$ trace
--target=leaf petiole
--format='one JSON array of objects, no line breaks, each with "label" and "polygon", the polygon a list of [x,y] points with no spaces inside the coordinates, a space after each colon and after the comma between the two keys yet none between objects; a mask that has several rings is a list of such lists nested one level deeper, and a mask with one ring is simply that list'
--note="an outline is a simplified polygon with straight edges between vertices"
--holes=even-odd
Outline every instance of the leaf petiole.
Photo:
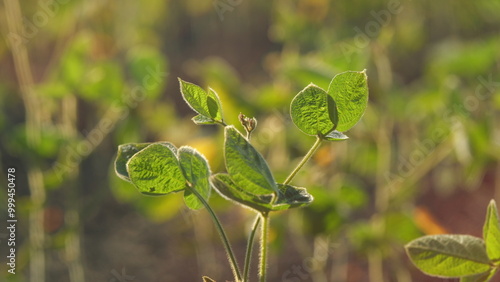
[{"label": "leaf petiole", "polygon": [[213,221],[220,236],[228,257],[229,262],[235,279],[238,282],[242,280],[241,272],[237,263],[235,256],[228,239],[226,234],[218,218],[215,213],[210,206],[202,196],[194,189],[190,185],[186,185],[186,189],[187,189],[196,196],[208,211]]},{"label": "leaf petiole", "polygon": [[308,152],[297,166],[290,174],[283,183],[284,185],[289,184],[296,175],[305,164],[314,154],[320,146],[323,140],[321,136],[318,135],[316,140],[315,142]]}]

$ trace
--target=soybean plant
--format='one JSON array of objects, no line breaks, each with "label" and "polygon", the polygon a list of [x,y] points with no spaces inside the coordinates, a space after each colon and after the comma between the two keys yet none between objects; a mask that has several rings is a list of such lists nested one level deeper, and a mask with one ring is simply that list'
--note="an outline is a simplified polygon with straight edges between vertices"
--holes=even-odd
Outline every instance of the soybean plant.
[{"label": "soybean plant", "polygon": [[[177,147],[168,142],[142,143],[132,143],[120,145],[115,163],[115,170],[118,176],[134,185],[142,194],[156,196],[174,193],[184,193],[184,201],[188,208],[195,210],[206,208],[222,240],[235,281],[249,281],[251,255],[255,235],[260,229],[260,259],[258,276],[261,282],[266,281],[269,218],[272,212],[302,207],[311,203],[313,199],[306,188],[293,186],[291,181],[324,141],[343,141],[349,138],[344,133],[353,127],[361,118],[367,106],[368,100],[368,91],[366,71],[347,71],[337,75],[332,79],[327,91],[311,83],[297,94],[291,102],[290,111],[291,118],[296,127],[306,135],[315,137],[315,142],[296,167],[283,182],[277,181],[264,158],[250,142],[252,133],[256,128],[258,120],[241,115],[238,117],[245,132],[241,132],[233,125],[229,125],[224,121],[222,104],[216,91],[210,88],[206,91],[197,85],[179,79],[181,94],[185,101],[197,114],[192,119],[196,125],[219,125],[224,127],[225,140],[223,150],[226,172],[212,173],[206,158],[195,149],[187,146]],[[255,211],[256,217],[248,238],[245,258],[242,272],[222,224],[209,204],[212,190],[229,200]],[[215,281],[204,275],[204,281]]]}]

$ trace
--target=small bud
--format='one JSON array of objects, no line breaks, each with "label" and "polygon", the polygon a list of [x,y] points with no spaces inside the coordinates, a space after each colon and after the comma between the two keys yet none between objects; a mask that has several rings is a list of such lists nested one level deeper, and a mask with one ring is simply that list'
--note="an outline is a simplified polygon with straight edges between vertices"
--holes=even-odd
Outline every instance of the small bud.
[{"label": "small bud", "polygon": [[257,121],[254,117],[248,120],[248,125],[247,130],[250,132],[254,130],[256,128],[257,124]]},{"label": "small bud", "polygon": [[246,117],[244,114],[240,113],[238,116],[238,118],[241,124],[245,127]]},{"label": "small bud", "polygon": [[257,120],[254,118],[249,118],[244,115],[245,114],[240,113],[238,116],[238,118],[240,122],[247,132],[247,136],[249,136],[254,129],[256,128],[257,124]]}]

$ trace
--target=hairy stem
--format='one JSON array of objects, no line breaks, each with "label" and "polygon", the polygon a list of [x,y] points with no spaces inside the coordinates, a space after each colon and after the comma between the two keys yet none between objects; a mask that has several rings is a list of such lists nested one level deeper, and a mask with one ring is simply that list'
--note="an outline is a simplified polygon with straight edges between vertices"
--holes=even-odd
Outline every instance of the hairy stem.
[{"label": "hairy stem", "polygon": [[268,239],[269,214],[270,213],[262,213],[261,215],[262,219],[261,236],[260,260],[259,275],[259,281],[261,282],[265,282],[266,280],[267,261]]},{"label": "hairy stem", "polygon": [[205,199],[194,189],[190,185],[186,185],[187,189],[195,195],[202,203],[209,213],[213,221],[220,236],[226,252],[235,280],[238,282],[242,281],[242,277],[241,272],[238,266],[235,256],[228,239],[226,234],[218,218],[213,210]]},{"label": "hairy stem", "polygon": [[305,164],[310,159],[320,146],[323,140],[320,136],[318,136],[315,142],[308,152],[297,166],[291,173],[283,183],[284,185],[289,184],[296,175]]},{"label": "hairy stem", "polygon": [[261,220],[261,216],[259,214],[256,219],[248,240],[247,245],[244,266],[243,278],[245,282],[251,281],[249,279],[249,274],[251,259],[252,252],[254,240],[255,235],[258,228]]}]

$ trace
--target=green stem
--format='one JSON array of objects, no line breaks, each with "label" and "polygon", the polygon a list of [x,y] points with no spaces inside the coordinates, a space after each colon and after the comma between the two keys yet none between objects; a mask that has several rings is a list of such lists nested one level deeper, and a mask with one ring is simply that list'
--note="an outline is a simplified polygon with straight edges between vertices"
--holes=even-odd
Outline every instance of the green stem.
[{"label": "green stem", "polygon": [[323,140],[320,136],[318,136],[315,142],[308,152],[297,166],[291,173],[283,183],[285,185],[290,183],[295,176],[299,171],[312,156],[317,150],[320,146]]},{"label": "green stem", "polygon": [[230,263],[234,278],[238,282],[242,281],[242,277],[241,272],[238,266],[235,256],[228,239],[226,234],[220,222],[215,213],[206,200],[194,189],[190,185],[186,185],[187,189],[195,195],[202,203],[205,207],[209,213],[213,221],[220,236]]},{"label": "green stem", "polygon": [[267,259],[268,239],[269,214],[270,213],[262,213],[261,215],[262,219],[261,236],[260,263],[259,276],[260,282],[266,282]]},{"label": "green stem", "polygon": [[243,277],[245,282],[249,282],[249,274],[251,258],[254,240],[255,235],[260,223],[261,219],[260,215],[258,215],[256,219],[253,227],[247,242],[246,255],[245,259]]}]

